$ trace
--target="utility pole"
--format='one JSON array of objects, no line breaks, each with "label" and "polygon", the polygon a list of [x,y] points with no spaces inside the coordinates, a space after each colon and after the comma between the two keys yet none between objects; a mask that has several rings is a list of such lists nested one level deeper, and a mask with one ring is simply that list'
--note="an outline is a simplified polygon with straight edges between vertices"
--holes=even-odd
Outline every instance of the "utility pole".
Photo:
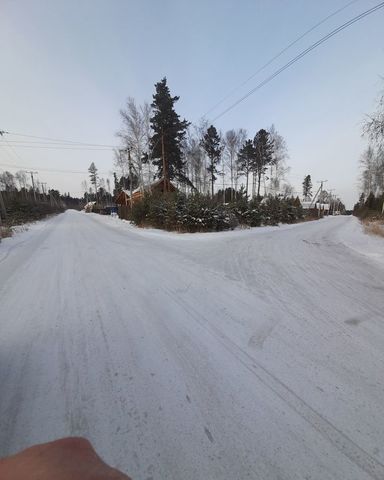
[{"label": "utility pole", "polygon": [[132,211],[132,168],[131,157],[131,153],[130,148],[127,149],[128,153],[128,163],[130,182],[130,208]]},{"label": "utility pole", "polygon": [[50,202],[51,207],[55,206],[54,205],[54,202],[51,190],[48,189]]},{"label": "utility pole", "polygon": [[167,192],[168,190],[168,177],[167,164],[165,156],[164,136],[164,129],[162,129],[161,141],[162,143],[162,154],[163,168],[164,188],[164,192]]},{"label": "utility pole", "polygon": [[43,182],[41,183],[43,195],[45,200],[46,200],[46,195],[44,186],[48,184],[45,182]]},{"label": "utility pole", "polygon": [[[127,153],[128,159],[128,172],[129,176],[130,192],[130,199],[129,197],[130,203],[130,208],[132,211],[132,169],[131,152],[130,147],[128,147],[125,149],[120,150],[120,154],[125,153]],[[126,204],[127,206],[127,201]]]},{"label": "utility pole", "polygon": [[226,200],[225,197],[225,168],[224,157],[223,159],[223,163],[222,161],[223,165],[222,169],[223,183],[223,204],[227,203],[224,201]]},{"label": "utility pole", "polygon": [[28,171],[26,171],[27,174],[28,172],[31,176],[32,185],[34,197],[35,203],[36,201],[36,194],[35,189],[34,178],[33,176],[34,174],[38,174],[38,172]]},{"label": "utility pole", "polygon": [[328,190],[329,194],[329,207],[328,216],[330,213],[331,207],[332,205],[332,215],[334,215],[334,204],[332,192],[336,190],[334,189],[330,189]]},{"label": "utility pole", "polygon": [[2,194],[1,189],[0,190],[0,208],[1,212],[0,219],[1,221],[1,214],[5,220],[6,214],[6,210],[5,205]]},{"label": "utility pole", "polygon": [[317,181],[317,183],[320,183],[320,189],[319,200],[319,204],[318,217],[320,218],[321,205],[322,195],[323,188],[323,184],[327,182],[329,180],[319,180],[321,181]]}]

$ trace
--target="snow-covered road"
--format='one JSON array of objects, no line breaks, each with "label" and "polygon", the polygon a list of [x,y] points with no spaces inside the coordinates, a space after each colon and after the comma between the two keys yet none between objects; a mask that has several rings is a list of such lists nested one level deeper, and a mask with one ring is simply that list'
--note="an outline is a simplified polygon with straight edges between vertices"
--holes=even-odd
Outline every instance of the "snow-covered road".
[{"label": "snow-covered road", "polygon": [[0,244],[0,457],[32,444],[68,435],[86,435],[106,461],[130,474],[134,480],[297,479],[384,480],[384,240],[363,235],[356,219],[341,217],[298,225],[211,234],[181,235],[136,229],[115,219],[69,211]]}]

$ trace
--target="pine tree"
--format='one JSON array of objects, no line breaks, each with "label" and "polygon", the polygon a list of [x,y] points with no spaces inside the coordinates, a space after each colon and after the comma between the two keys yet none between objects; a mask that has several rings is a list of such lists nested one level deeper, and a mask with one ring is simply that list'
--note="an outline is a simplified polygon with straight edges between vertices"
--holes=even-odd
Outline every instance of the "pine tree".
[{"label": "pine tree", "polygon": [[[96,195],[97,198],[97,178],[98,179],[97,173],[98,171],[94,163],[95,162],[92,162],[88,170],[89,172],[90,180],[91,184],[94,186],[94,190]],[[96,201],[97,199],[96,197]]]},{"label": "pine tree", "polygon": [[254,145],[252,140],[248,139],[238,153],[238,160],[237,158],[239,172],[240,172],[246,176],[246,195],[248,199],[249,173],[250,175],[255,158],[255,154],[256,154]]},{"label": "pine tree", "polygon": [[156,159],[151,162],[157,167],[157,177],[165,179],[165,190],[167,190],[169,181],[175,179],[183,183],[191,184],[190,180],[184,174],[184,162],[182,158],[181,145],[186,133],[186,130],[189,124],[185,119],[181,121],[179,115],[175,112],[174,105],[180,98],[177,96],[171,97],[166,78],[164,78],[155,85],[156,92],[153,96],[153,102],[151,106],[153,110],[153,115],[150,120],[151,126],[154,132],[150,140],[151,158]]},{"label": "pine tree", "polygon": [[305,200],[307,200],[311,199],[312,195],[312,184],[311,177],[312,176],[308,175],[304,178],[303,185],[303,196]]},{"label": "pine tree", "polygon": [[261,197],[260,196],[260,190],[261,178],[265,173],[273,158],[274,143],[270,136],[269,132],[261,128],[256,134],[253,141],[255,150],[255,157],[252,168],[254,175],[256,175],[258,187],[257,188],[257,198]]},{"label": "pine tree", "polygon": [[213,199],[214,193],[214,183],[217,178],[215,174],[218,174],[217,166],[220,160],[221,155],[223,148],[222,144],[221,139],[215,127],[212,124],[207,130],[202,139],[201,144],[208,156],[210,163],[207,168],[207,170],[210,174],[211,178],[211,194]]}]

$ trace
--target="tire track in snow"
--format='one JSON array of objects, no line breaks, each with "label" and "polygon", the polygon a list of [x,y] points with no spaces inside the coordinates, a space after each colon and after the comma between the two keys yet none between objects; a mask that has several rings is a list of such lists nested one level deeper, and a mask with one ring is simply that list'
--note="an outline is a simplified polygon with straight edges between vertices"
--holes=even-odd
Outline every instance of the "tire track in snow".
[{"label": "tire track in snow", "polygon": [[317,412],[291,389],[259,363],[251,356],[216,327],[209,325],[208,319],[205,322],[201,320],[201,315],[194,307],[178,297],[167,292],[173,301],[177,303],[190,313],[192,318],[212,336],[217,340],[239,361],[258,378],[258,380],[275,393],[282,401],[288,405],[310,424],[324,437],[328,440],[340,451],[354,463],[376,480],[384,480],[384,465],[374,458],[323,416]]}]

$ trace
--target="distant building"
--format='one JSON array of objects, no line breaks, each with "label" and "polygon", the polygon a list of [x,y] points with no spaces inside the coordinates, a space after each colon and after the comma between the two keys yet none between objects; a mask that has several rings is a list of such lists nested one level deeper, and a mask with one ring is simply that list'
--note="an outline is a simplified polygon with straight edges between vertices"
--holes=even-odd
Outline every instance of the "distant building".
[{"label": "distant building", "polygon": [[303,209],[309,211],[318,212],[319,208],[323,215],[328,215],[330,207],[329,203],[321,203],[317,202],[315,203],[311,201],[301,201],[301,205]]},{"label": "distant building", "polygon": [[84,207],[84,211],[87,213],[91,213],[93,210],[96,204],[96,201],[90,201],[92,202],[88,202]]},{"label": "distant building", "polygon": [[[151,193],[159,192],[162,193],[164,192],[164,179],[162,178],[144,187],[144,189],[138,188],[132,191],[132,204],[142,199],[146,192]],[[122,205],[126,206],[130,204],[130,194],[129,190],[123,190],[116,196],[115,203],[118,205]],[[168,182],[168,187],[167,191],[174,192],[178,189],[170,182]]]},{"label": "distant building", "polygon": [[[132,191],[132,204],[133,204],[143,199],[145,193],[162,193],[166,190],[164,189],[165,184],[164,177],[148,185],[143,188],[138,188]],[[120,218],[124,219],[128,219],[129,215],[129,210],[131,203],[130,198],[130,194],[129,190],[122,190],[116,197],[115,202],[118,206],[118,214]],[[168,185],[167,192],[174,192],[178,189],[168,180]]]}]

